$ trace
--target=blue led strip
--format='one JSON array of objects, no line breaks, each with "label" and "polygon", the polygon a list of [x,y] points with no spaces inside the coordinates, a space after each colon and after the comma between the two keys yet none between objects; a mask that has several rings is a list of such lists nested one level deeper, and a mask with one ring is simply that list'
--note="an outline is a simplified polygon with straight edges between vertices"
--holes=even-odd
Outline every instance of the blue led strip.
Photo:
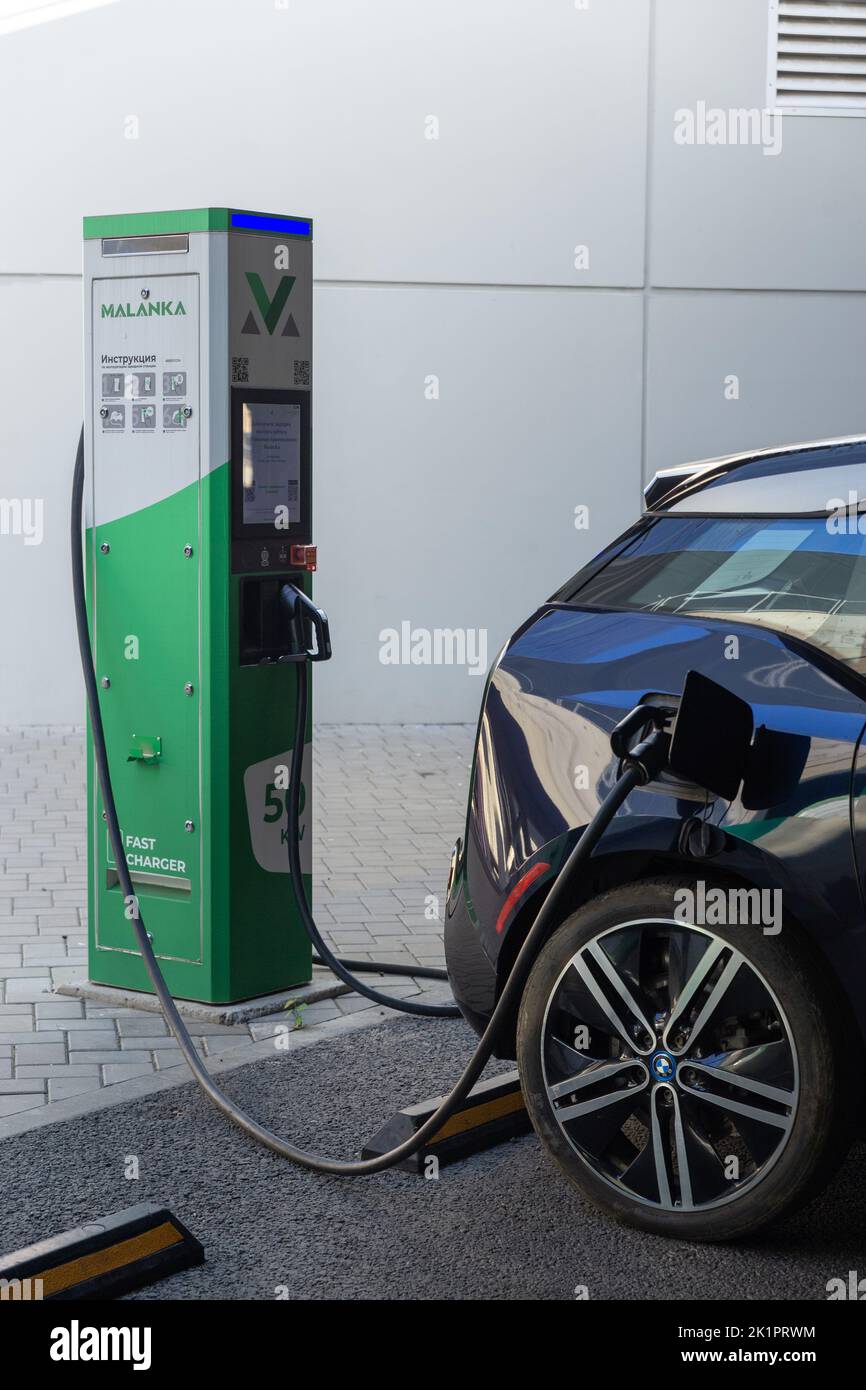
[{"label": "blue led strip", "polygon": [[310,220],[282,217],[270,217],[247,213],[231,212],[231,227],[253,230],[275,232],[290,235],[312,237],[312,224]]}]

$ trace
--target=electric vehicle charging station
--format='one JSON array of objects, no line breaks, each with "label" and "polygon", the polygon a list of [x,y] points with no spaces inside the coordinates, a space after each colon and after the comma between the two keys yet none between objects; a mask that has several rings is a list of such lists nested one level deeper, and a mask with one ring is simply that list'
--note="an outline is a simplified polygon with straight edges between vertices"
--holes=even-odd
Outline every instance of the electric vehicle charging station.
[{"label": "electric vehicle charging station", "polygon": [[[633,791],[651,788],[668,769],[702,798],[743,799],[744,810],[774,806],[749,701],[695,668],[682,669],[669,695],[648,692],[606,733],[596,809],[575,838],[566,834],[556,849],[556,874],[533,910],[487,1012],[382,995],[353,976],[353,969],[404,973],[400,967],[338,960],[321,937],[311,912],[300,846],[309,847],[303,765],[310,746],[309,663],[331,657],[328,620],[310,599],[310,371],[310,222],[209,210],[87,222],[88,414],[76,454],[71,513],[72,588],[90,721],[91,972],[94,979],[151,987],[197,1084],[221,1111],[258,1143],[311,1171],[357,1177],[420,1159],[423,1150],[449,1162],[455,1138],[476,1127],[474,1148],[516,1131],[521,1082],[534,1129],[557,1156],[559,1140],[547,1132],[548,1113],[532,1111],[546,1083],[536,1039],[547,1011],[545,971],[561,971],[562,933],[578,930],[581,910],[569,916],[597,846]],[[203,1063],[174,997],[221,1002],[252,997],[308,976],[313,961],[323,961],[358,993],[408,1013],[470,1019],[480,1039],[450,1092],[399,1112],[354,1161],[306,1151],[257,1121],[223,1091]],[[685,1051],[739,971],[746,946],[708,945],[677,999],[648,1018],[602,952],[603,985],[589,972],[593,1029],[606,1019],[602,1056],[573,1070],[592,1037],[567,1045],[566,1075],[551,1088],[570,1120],[623,1100],[621,1085],[643,1094],[653,1074],[666,1095],[681,1060],[689,1096],[693,1070],[708,1071]],[[652,1137],[637,1154],[652,1153],[659,1204],[678,1217],[656,1112]],[[738,1076],[736,1083],[787,1108],[766,1121],[787,1134],[796,1092]],[[488,1061],[507,1047],[514,1027],[519,1074],[476,1086]],[[306,270],[303,331],[291,306],[291,255]],[[842,1134],[842,1111],[825,1111],[828,1157]],[[691,999],[709,970],[721,972],[701,1005]],[[631,1031],[617,1013],[608,989],[637,1014]],[[613,1069],[614,1091],[580,1099],[584,1085],[603,1085]],[[722,1098],[722,1107],[756,1118],[755,1106]],[[646,890],[670,892],[673,881],[649,879]],[[688,1171],[680,1211],[694,1208]],[[278,673],[294,665],[295,692]],[[183,858],[180,828],[196,848]],[[444,972],[420,968],[410,973],[442,979]],[[568,607],[550,600],[544,615]],[[514,888],[537,877],[534,865]]]},{"label": "electric vehicle charging station", "polygon": [[[375,1001],[428,1017],[459,1017],[459,1007],[390,998],[356,980],[349,967],[400,972],[396,966],[339,961],[323,941],[310,911],[310,705],[307,664],[331,657],[327,617],[311,603],[311,410],[312,225],[309,220],[219,209],[85,219],[86,410],[74,472],[71,523],[73,593],[89,715],[89,966],[92,981],[153,991],[198,1084],[220,1109],[256,1140],[303,1167],[356,1176],[394,1166],[452,1134],[448,1122],[461,1111],[456,1130],[488,1129],[491,1142],[517,1124],[519,1082],[511,1076],[494,1099],[473,1089],[495,1048],[499,1026],[518,1002],[538,947],[587,858],[632,787],[649,781],[668,749],[667,710],[653,710],[650,734],[632,750],[619,746],[621,773],[562,867],[514,961],[488,1026],[453,1089],[377,1136],[360,1160],[341,1161],[307,1152],[258,1123],[227,1097],[203,1065],[174,999],[232,1002],[297,984],[311,975],[312,946],[342,980]],[[645,706],[614,729],[647,725]],[[444,972],[427,968],[412,972],[442,979]]]},{"label": "electric vehicle charging station", "polygon": [[[210,207],[197,210],[84,219],[85,423],[85,566],[92,644],[100,703],[129,872],[159,964],[173,996],[212,1003],[234,1002],[292,987],[311,978],[311,951],[290,877],[286,802],[296,696],[280,589],[290,582],[310,598],[313,569],[311,479],[312,221]],[[153,988],[135,940],[108,833],[90,733],[88,748],[88,962],[91,981],[149,992]],[[299,833],[302,869],[310,897],[311,707],[307,710]]]}]

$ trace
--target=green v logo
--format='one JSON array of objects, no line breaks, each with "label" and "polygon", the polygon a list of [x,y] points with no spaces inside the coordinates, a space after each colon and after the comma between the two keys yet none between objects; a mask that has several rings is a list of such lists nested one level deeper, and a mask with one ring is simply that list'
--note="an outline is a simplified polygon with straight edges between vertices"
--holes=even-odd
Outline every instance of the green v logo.
[{"label": "green v logo", "polygon": [[[246,272],[246,278],[268,334],[273,335],[297,277],[282,274],[272,299],[268,296],[261,278],[257,272]],[[241,332],[248,333],[258,333],[259,331],[250,313]],[[294,321],[290,318],[290,323],[293,330],[283,336],[297,336],[297,330],[294,326]]]}]

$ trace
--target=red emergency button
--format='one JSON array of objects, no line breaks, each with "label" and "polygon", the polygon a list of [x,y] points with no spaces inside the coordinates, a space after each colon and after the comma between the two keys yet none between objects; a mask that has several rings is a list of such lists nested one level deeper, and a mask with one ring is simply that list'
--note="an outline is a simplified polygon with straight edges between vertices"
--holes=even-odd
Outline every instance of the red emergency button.
[{"label": "red emergency button", "polygon": [[316,545],[292,544],[290,552],[291,565],[302,568],[309,572],[315,571],[317,567],[317,549]]}]

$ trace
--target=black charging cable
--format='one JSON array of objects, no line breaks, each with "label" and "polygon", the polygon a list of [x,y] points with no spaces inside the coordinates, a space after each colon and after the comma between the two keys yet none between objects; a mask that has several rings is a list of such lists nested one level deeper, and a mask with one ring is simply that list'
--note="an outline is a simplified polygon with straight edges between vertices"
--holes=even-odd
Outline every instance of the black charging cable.
[{"label": "black charging cable", "polygon": [[569,854],[565,864],[549,890],[517,957],[483,1034],[458,1081],[435,1112],[410,1138],[386,1153],[369,1159],[342,1161],[304,1151],[249,1116],[224,1093],[206,1069],[164,980],[132,884],[114,799],[88,625],[82,548],[81,525],[84,491],[84,442],[82,429],[76,456],[72,495],[71,520],[72,583],[77,633],[91,726],[92,745],[109,835],[124,901],[137,904],[132,926],[141,955],[163,1014],[198,1085],[220,1111],[257,1142],[308,1170],[337,1175],[364,1175],[387,1169],[416,1153],[459,1108],[493,1054],[500,1031],[510,1021],[541,944],[567,912],[576,879],[615,814],[635,786],[644,785],[653,768],[664,764],[666,737],[658,730],[643,742],[641,761],[625,759],[622,771]]},{"label": "black charging cable", "polygon": [[[415,1016],[443,1018],[462,1017],[457,1004],[429,1004],[387,995],[358,979],[353,971],[447,980],[447,972],[443,969],[400,966],[372,961],[362,962],[337,957],[331,950],[318,929],[307,898],[300,860],[300,806],[303,758],[309,699],[308,664],[312,661],[329,659],[332,655],[328,619],[295,584],[286,583],[281,588],[280,601],[287,615],[293,650],[281,659],[296,665],[296,708],[287,812],[288,826],[287,838],[290,874],[304,928],[315,950],[314,963],[324,965],[353,990],[372,1002]],[[307,644],[305,618],[315,631],[316,645]]]},{"label": "black charging cable", "polygon": [[[416,1016],[446,1018],[462,1017],[457,1004],[428,1004],[386,995],[356,977],[352,972],[360,964],[341,959],[332,952],[319,931],[308,903],[300,861],[299,815],[304,741],[307,720],[308,690],[307,663],[299,662],[296,667],[297,679],[295,728],[288,801],[288,849],[291,878],[304,927],[316,953],[314,960],[329,967],[335,975],[353,990],[373,1002]],[[367,962],[360,966],[365,972],[387,973],[379,962]],[[447,971],[430,968],[426,977],[447,980]],[[393,972],[409,976],[415,975],[415,967],[393,967]]]}]

